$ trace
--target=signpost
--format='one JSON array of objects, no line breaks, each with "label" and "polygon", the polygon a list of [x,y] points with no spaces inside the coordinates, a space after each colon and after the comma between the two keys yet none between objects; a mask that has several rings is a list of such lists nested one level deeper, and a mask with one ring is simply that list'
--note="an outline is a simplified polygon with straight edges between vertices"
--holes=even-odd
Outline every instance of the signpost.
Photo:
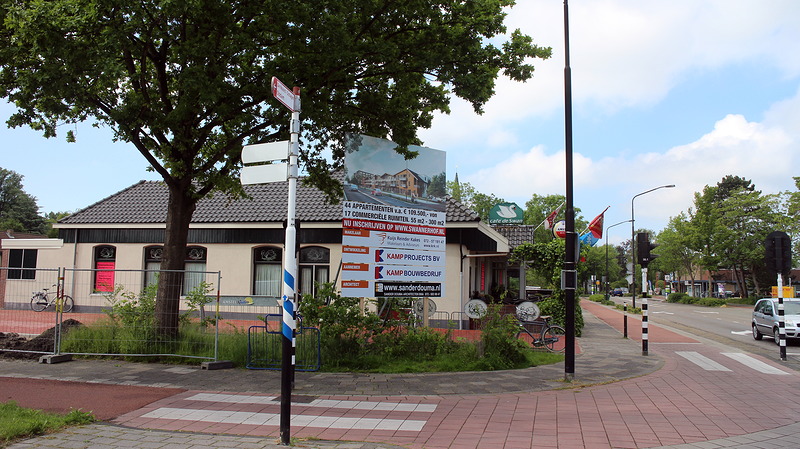
[{"label": "signpost", "polygon": [[282,329],[283,340],[282,345],[280,426],[281,445],[290,446],[291,397],[295,366],[296,294],[295,286],[297,274],[296,251],[296,190],[298,171],[299,137],[300,123],[299,115],[300,109],[300,89],[296,86],[292,91],[273,76],[272,81],[272,95],[292,112],[290,123],[290,140],[278,142],[244,146],[242,153],[242,164],[261,164],[242,167],[241,176],[241,184],[258,184],[282,181],[288,181],[287,210],[287,224],[285,234],[285,246],[283,262],[284,276],[282,303],[283,308]]}]

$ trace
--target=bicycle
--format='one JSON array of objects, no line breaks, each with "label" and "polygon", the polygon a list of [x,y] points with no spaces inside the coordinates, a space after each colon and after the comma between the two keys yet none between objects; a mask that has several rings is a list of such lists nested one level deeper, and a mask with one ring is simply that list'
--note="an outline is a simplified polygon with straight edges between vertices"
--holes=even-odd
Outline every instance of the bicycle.
[{"label": "bicycle", "polygon": [[31,309],[34,311],[39,312],[43,311],[50,306],[55,304],[58,308],[60,306],[62,312],[71,312],[74,306],[74,301],[71,296],[63,294],[63,292],[59,289],[57,283],[52,286],[56,288],[56,294],[52,296],[49,296],[49,289],[45,288],[38,292],[34,292],[31,301]]},{"label": "bicycle", "polygon": [[[520,329],[517,335],[517,339],[522,340],[528,347],[539,347],[543,346],[548,350],[552,352],[563,352],[566,346],[557,344],[564,339],[565,331],[562,327],[555,325],[549,323],[550,316],[540,316],[535,321],[524,321],[518,320],[518,324]],[[529,328],[540,328],[538,333],[534,330]]]}]

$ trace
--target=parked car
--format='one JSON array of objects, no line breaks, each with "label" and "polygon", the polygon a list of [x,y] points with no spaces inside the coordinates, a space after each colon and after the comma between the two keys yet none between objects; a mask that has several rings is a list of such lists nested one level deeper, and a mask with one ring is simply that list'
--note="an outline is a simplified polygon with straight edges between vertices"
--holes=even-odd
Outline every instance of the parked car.
[{"label": "parked car", "polygon": [[611,296],[616,296],[621,297],[628,293],[628,289],[626,288],[614,288],[610,293]]},{"label": "parked car", "polygon": [[[776,344],[779,344],[779,331],[778,298],[764,298],[758,300],[754,307],[752,315],[752,335],[755,340],[761,340],[764,335],[772,336]],[[789,298],[783,300],[784,311],[785,334],[787,339],[792,338],[800,338],[800,299]]]}]

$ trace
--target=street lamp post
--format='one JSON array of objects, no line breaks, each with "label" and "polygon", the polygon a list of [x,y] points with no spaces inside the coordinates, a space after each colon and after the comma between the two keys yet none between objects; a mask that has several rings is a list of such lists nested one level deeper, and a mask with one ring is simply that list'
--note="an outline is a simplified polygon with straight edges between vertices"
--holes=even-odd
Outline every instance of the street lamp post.
[{"label": "street lamp post", "polygon": [[[633,196],[631,203],[631,249],[632,283],[631,287],[632,293],[632,303],[634,308],[637,306],[635,301],[636,293],[635,270],[636,263],[635,236],[634,200],[639,196],[643,195],[662,188],[674,188],[675,184],[670,184],[657,187],[638,194]],[[648,355],[648,306],[645,294],[643,293],[641,306],[642,312],[642,355]]]},{"label": "street lamp post", "polygon": [[606,232],[605,265],[605,291],[604,295],[606,300],[609,300],[608,293],[608,277],[609,273],[608,264],[609,266],[608,259],[609,261],[608,252],[608,231],[615,226],[626,223],[630,222],[632,220],[626,220],[611,225],[607,227]]}]

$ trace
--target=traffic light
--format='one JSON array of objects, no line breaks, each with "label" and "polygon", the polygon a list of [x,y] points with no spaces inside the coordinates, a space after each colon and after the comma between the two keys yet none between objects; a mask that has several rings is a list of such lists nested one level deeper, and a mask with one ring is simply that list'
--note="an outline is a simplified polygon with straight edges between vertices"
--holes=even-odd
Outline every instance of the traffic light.
[{"label": "traffic light", "polygon": [[651,250],[658,246],[658,244],[650,243],[649,238],[649,233],[637,233],[637,262],[643,267],[647,267],[650,262],[658,256],[657,254],[651,254]]},{"label": "traffic light", "polygon": [[765,240],[765,260],[768,271],[773,274],[783,274],[788,275],[791,269],[792,260],[791,247],[791,240],[786,233],[780,231],[776,231],[769,234]]}]

